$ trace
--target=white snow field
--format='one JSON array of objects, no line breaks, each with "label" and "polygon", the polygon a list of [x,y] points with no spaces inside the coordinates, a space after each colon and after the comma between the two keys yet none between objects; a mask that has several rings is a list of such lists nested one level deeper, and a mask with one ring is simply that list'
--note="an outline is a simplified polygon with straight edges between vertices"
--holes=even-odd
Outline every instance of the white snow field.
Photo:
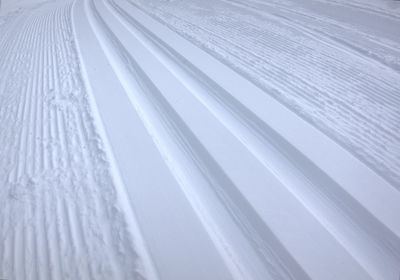
[{"label": "white snow field", "polygon": [[0,0],[0,279],[15,280],[101,279],[180,280],[400,280],[400,1],[390,0]]}]

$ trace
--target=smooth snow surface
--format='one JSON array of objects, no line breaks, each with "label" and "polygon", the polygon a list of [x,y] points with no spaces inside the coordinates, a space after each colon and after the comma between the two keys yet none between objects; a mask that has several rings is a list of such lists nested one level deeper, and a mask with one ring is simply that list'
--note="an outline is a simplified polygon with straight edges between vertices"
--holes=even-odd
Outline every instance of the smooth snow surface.
[{"label": "smooth snow surface", "polygon": [[0,2],[0,279],[42,279],[241,280],[369,280],[399,280],[400,274],[400,2],[390,0],[272,0],[4,0]]}]

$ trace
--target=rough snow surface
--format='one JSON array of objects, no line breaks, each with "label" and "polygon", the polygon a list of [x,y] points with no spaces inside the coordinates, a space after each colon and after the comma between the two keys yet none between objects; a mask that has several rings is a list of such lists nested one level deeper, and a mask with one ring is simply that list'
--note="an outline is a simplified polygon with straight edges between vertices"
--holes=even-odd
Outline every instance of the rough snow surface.
[{"label": "rough snow surface", "polygon": [[7,19],[2,28],[1,46],[0,121],[0,199],[2,207],[0,214],[0,277],[8,279],[139,279],[141,265],[117,198],[117,191],[101,138],[98,133],[80,72],[72,31],[71,18],[72,1],[58,4],[52,4],[15,14],[12,19]]},{"label": "rough snow surface", "polygon": [[398,1],[350,0],[265,1],[261,0],[26,0],[0,1],[0,279],[44,279],[241,280],[338,280],[399,280],[400,272],[400,8]]}]

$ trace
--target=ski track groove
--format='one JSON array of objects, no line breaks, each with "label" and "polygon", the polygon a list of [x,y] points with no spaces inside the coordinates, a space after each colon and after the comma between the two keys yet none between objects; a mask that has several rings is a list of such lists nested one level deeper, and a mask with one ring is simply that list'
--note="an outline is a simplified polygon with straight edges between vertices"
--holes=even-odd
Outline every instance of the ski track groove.
[{"label": "ski track groove", "polygon": [[[225,26],[225,33],[222,35],[216,35],[222,42],[226,43],[231,44],[238,48],[240,50],[239,54],[240,53],[247,50],[244,48],[239,44],[237,44],[233,41],[227,39],[225,38],[240,36],[240,32],[237,34],[232,35],[231,29],[232,27],[231,25],[229,26]],[[278,50],[282,52],[287,52],[291,49],[284,47],[290,45],[295,41],[291,40],[293,41],[288,41],[283,44],[279,44],[280,49]],[[265,56],[264,56],[256,54],[253,55],[257,58],[255,61],[260,60],[262,60]],[[285,65],[282,65],[287,67],[281,67],[281,71],[285,72],[283,73],[285,74],[289,74],[283,69],[288,68],[289,64]],[[296,81],[297,82],[292,84],[297,84],[298,82],[303,83],[307,83],[304,79],[296,80]],[[269,73],[269,72],[262,71],[260,72],[255,72],[262,75],[270,74]],[[197,27],[207,32],[211,32],[212,30],[201,27]],[[343,73],[343,75],[348,75],[348,73],[344,72],[339,68],[338,67],[338,71]],[[231,54],[239,59],[241,58],[240,55]],[[275,42],[270,37],[267,42]],[[303,96],[311,99],[308,101],[312,102],[313,99],[309,97],[306,95]],[[393,98],[399,97],[397,95],[393,95]],[[385,97],[383,97],[379,100],[385,100]],[[242,65],[246,65],[245,61]],[[372,94],[376,94],[376,92],[372,92]],[[190,24],[188,21],[185,23]],[[279,76],[278,73],[275,75]],[[308,86],[313,86],[309,84]],[[350,79],[354,79],[352,78],[350,77]],[[267,41],[263,42],[266,43]],[[389,84],[386,85],[390,86]],[[307,65],[310,66],[312,65]]]},{"label": "ski track groove", "polygon": [[[5,74],[0,83],[0,127],[6,127],[0,134],[0,172],[0,201],[4,208],[0,213],[0,277],[15,279],[148,279],[139,273],[142,260],[135,250],[135,244],[119,206],[116,186],[102,141],[98,133],[82,77],[71,22],[71,12],[75,3],[71,1],[51,3],[21,13],[15,20],[4,23],[13,27],[8,29],[0,24],[0,35],[6,29],[4,39],[0,39],[0,72]],[[152,12],[138,7],[136,1],[126,1],[184,36],[269,93],[282,103],[300,109],[300,115],[307,119],[305,110],[314,109],[317,116],[310,121],[347,147],[355,148],[355,154],[379,173],[391,172],[386,179],[395,185],[400,181],[397,143],[399,143],[400,98],[397,93],[400,83],[391,81],[400,77],[396,69],[321,32],[308,27],[296,27],[296,22],[261,9],[271,30],[259,30],[258,20],[246,21],[246,26],[238,22],[226,22],[229,12],[221,13],[221,20],[211,19],[186,18],[181,14],[173,15],[162,7]],[[354,259],[363,266],[369,263],[357,245],[347,242],[356,236],[368,243],[365,248],[375,259],[381,255],[390,261],[390,269],[400,261],[398,240],[385,232],[386,228],[372,216],[325,174],[324,180],[310,174],[285,148],[290,145],[271,132],[267,124],[247,107],[122,9],[114,0],[101,0],[108,12],[127,25],[141,43],[149,45],[154,56],[187,88],[189,93],[200,103],[269,171],[274,174]],[[108,24],[95,0],[83,0],[88,16],[96,27],[92,28],[101,41],[114,46],[107,56],[113,69],[119,63],[123,69],[115,71],[121,82],[128,72],[129,98],[164,159],[216,245],[224,247],[229,245],[212,216],[199,190],[204,187],[212,192],[250,243],[274,280],[294,279],[296,269],[283,263],[284,253],[278,252],[275,237],[226,172],[202,142],[171,102],[170,96],[160,90]],[[354,60],[370,69],[384,66],[384,74],[360,73],[366,83],[358,84]],[[240,11],[256,11],[256,7],[239,0],[228,4]],[[327,74],[325,87],[310,82],[310,76]],[[290,58],[306,56],[301,66],[297,65],[298,74],[294,74]],[[363,96],[337,95],[342,90],[363,90]],[[275,166],[271,158],[287,167],[294,181],[287,179],[279,164]],[[314,44],[329,46],[330,51],[312,52]],[[367,12],[388,16],[382,11],[364,7]],[[329,70],[344,82],[339,88]],[[359,152],[365,145],[374,146],[375,150]],[[286,53],[289,58],[273,58],[277,53]],[[335,127],[339,122],[327,113],[341,119],[343,127]],[[235,260],[227,246],[224,253]],[[289,91],[294,97],[283,96],[283,91]],[[198,40],[203,36],[208,38],[207,44]],[[297,30],[303,35],[290,37]],[[310,73],[304,71],[318,63]],[[314,173],[320,172],[317,166],[312,166]],[[363,127],[352,127],[354,122]]]},{"label": "ski track groove", "polygon": [[[398,159],[400,152],[398,148],[399,136],[395,133],[399,128],[400,112],[397,108],[400,102],[397,93],[400,87],[398,72],[387,68],[384,72],[376,69],[381,66],[371,61],[367,63],[361,56],[327,46],[318,48],[318,52],[310,50],[324,43],[305,36],[299,36],[292,31],[279,27],[282,23],[243,17],[242,29],[235,28],[234,12],[247,15],[245,11],[214,5],[214,9],[219,13],[218,21],[215,17],[201,17],[196,14],[196,7],[179,6],[181,2],[172,2],[170,10],[162,6],[156,7],[145,3],[139,8],[209,53],[250,80],[341,144],[395,186],[399,186],[400,163]],[[306,81],[317,81],[312,86]],[[178,12],[187,9],[188,13]],[[268,24],[268,28],[259,28]],[[142,3],[137,0],[131,2]],[[252,27],[252,23],[259,27]],[[379,122],[375,116],[379,115]],[[361,64],[365,67],[355,66]],[[337,58],[332,58],[333,53]]]},{"label": "ski track groove", "polygon": [[[263,131],[266,131],[263,124],[251,113],[245,114],[247,109],[240,104],[235,100],[226,92],[213,83],[208,77],[201,77],[204,75],[191,66],[189,62],[182,58],[171,49],[163,44],[162,42],[157,42],[158,39],[151,34],[145,34],[146,32],[143,28],[132,22],[134,21],[131,17],[131,24],[147,37],[155,44],[158,44],[161,52],[163,47],[165,52],[168,52],[170,57],[182,68],[191,73],[192,79],[197,80],[193,82],[188,81],[186,84],[196,83],[202,84],[202,88],[207,88],[213,95],[212,97],[223,106],[228,114],[235,116],[249,128],[248,135],[256,135]],[[114,6],[119,13],[126,18],[129,16],[125,13],[125,15],[122,10],[117,8],[114,2]],[[209,102],[203,101],[208,108],[212,108],[213,106],[208,99]],[[206,91],[203,91],[200,100],[207,100],[204,95]],[[258,137],[262,138],[268,143],[268,139],[264,136],[260,135]],[[253,123],[260,123],[259,127],[252,124]],[[221,113],[218,119],[222,120],[223,118]],[[182,80],[185,84],[185,79],[183,76]],[[216,114],[221,111],[215,110]],[[246,138],[250,138],[253,136],[249,136]],[[141,27],[142,31],[140,31]]]},{"label": "ski track groove", "polygon": [[[172,161],[173,158],[182,158],[179,154],[171,155],[167,153],[175,153],[172,151],[168,151],[169,141],[163,137],[172,137],[187,159],[182,162],[174,162],[179,166],[171,168],[171,172],[178,172],[177,177],[182,176],[178,174],[183,171],[188,163],[195,166],[190,168],[194,172],[199,172],[201,176],[206,177],[206,184],[215,191],[225,206],[241,224],[243,232],[252,232],[248,237],[249,241],[257,243],[256,248],[266,255],[265,259],[274,259],[274,264],[269,266],[275,279],[291,279],[290,273],[283,265],[283,271],[276,270],[279,266],[279,257],[276,257],[276,252],[271,252],[269,242],[264,240],[265,235],[247,222],[253,220],[256,215],[252,218],[247,216],[237,205],[246,208],[247,212],[253,212],[239,199],[232,196],[232,190],[226,190],[232,188],[229,178],[217,179],[225,176],[221,167],[214,163],[212,158],[192,134],[176,113],[148,77],[142,72],[134,57],[133,59],[122,44],[115,36],[101,17],[94,3],[90,1],[90,8],[93,12],[100,29],[102,29],[105,37],[113,43],[114,49],[119,50],[120,59],[124,62],[134,78],[139,85],[140,89],[134,98],[134,107],[139,111],[144,123],[146,123],[150,134],[154,135],[156,144],[157,142],[161,150],[165,152],[167,158]],[[157,133],[157,128],[153,127],[152,123],[161,123],[161,127],[166,130],[167,136]],[[266,266],[270,260],[265,262]]]},{"label": "ski track groove", "polygon": [[[235,134],[237,138],[250,139],[256,137],[263,139],[262,141],[268,142],[268,138],[262,135],[261,131],[266,131],[266,129],[261,126],[256,128],[251,122],[258,123],[255,116],[250,116],[240,112],[246,112],[246,108],[240,108],[241,105],[234,105],[235,102],[229,101],[229,93],[225,93],[225,97],[218,93],[224,91],[221,89],[213,88],[212,81],[207,80],[207,78],[202,78],[202,74],[190,69],[191,68],[190,63],[186,62],[188,65],[184,67],[185,61],[175,57],[173,60],[183,68],[190,68],[186,71],[193,71],[194,80],[197,80],[198,83],[203,83],[206,88],[208,83],[208,90],[214,93],[216,101],[221,103],[223,107],[227,107],[228,115],[232,114],[234,118],[236,117],[239,121],[245,123],[245,125],[249,130],[245,136],[241,136],[240,130]],[[325,189],[321,191],[316,189],[313,185],[312,190],[317,193],[317,196],[322,195],[319,199],[323,204],[326,203],[331,206],[334,212],[343,210],[340,209],[347,209],[344,213],[341,219],[347,220],[347,227],[345,224],[344,228],[348,227],[349,223],[351,227],[353,227],[358,236],[362,235],[372,243],[379,244],[380,250],[386,251],[386,254],[392,258],[393,263],[397,263],[398,256],[394,253],[391,252],[392,250],[390,243],[382,242],[380,236],[369,235],[368,230],[369,232],[368,226],[358,222],[359,218],[358,216],[351,213],[352,205],[344,205],[337,200],[332,194],[332,192],[326,193]],[[249,150],[253,150],[255,155],[261,156],[263,162],[268,162],[268,157],[263,157],[263,151],[258,149],[255,147],[249,147]],[[120,9],[116,8],[119,6],[113,1],[109,1],[122,17],[128,18],[129,16]],[[200,97],[197,96],[201,102],[205,102],[205,105],[212,111],[213,105],[204,100],[204,96]],[[301,191],[293,190],[299,194],[298,199],[304,199],[304,193],[308,192],[300,189]],[[170,53],[171,57],[175,51],[167,48],[169,47],[161,46],[166,52]],[[333,225],[334,231],[331,233],[340,232],[342,225],[337,226]],[[140,31],[140,26],[139,28],[132,18],[131,19],[130,23],[139,29],[139,32],[146,33],[146,31]],[[151,38],[154,35],[144,34],[144,36],[151,37],[149,38],[154,41],[158,39],[152,39]],[[300,177],[299,181],[308,181],[309,179]],[[221,115],[217,117],[223,122],[224,117]],[[312,184],[318,185],[318,181],[313,183],[313,179],[310,178]],[[186,84],[190,85],[197,82],[189,81]],[[221,111],[222,110],[217,110],[217,116]],[[224,125],[229,127],[229,123]],[[333,185],[333,189],[338,187]],[[155,42],[155,44],[163,44]],[[325,223],[328,221],[320,221]],[[185,83],[184,78],[182,78],[184,83]],[[352,200],[351,203],[355,203]]]},{"label": "ski track groove", "polygon": [[[226,177],[223,173],[207,153],[196,140],[194,136],[171,107],[154,85],[142,71],[134,59],[127,52],[105,23],[98,12],[93,1],[89,1],[89,7],[99,28],[105,34],[99,35],[105,37],[120,51],[114,55],[121,57],[120,58],[136,81],[141,92],[134,95],[134,106],[140,116],[159,147],[161,153],[166,153],[167,160],[172,162],[174,157],[181,158],[182,154],[185,160],[175,162],[178,166],[176,169],[171,167],[171,172],[184,181],[189,180],[188,183],[183,182],[184,187],[189,199],[194,207],[198,207],[196,201],[197,197],[189,197],[197,195],[190,189],[197,185],[201,188],[209,187],[215,191],[228,209],[238,215],[236,210],[241,211],[235,204],[229,202],[231,198],[224,188],[230,188],[232,184],[228,178],[218,179],[218,177]],[[259,252],[264,255],[264,261],[271,271],[270,272],[275,275],[275,279],[292,279],[288,270],[272,252],[269,244],[263,240],[267,237],[257,236],[258,232],[253,230],[253,226],[240,216],[236,216],[243,224],[243,229],[248,226],[246,230],[257,232],[251,237],[255,239],[250,241],[257,242]],[[169,145],[170,139],[177,145],[179,153],[170,150]],[[189,179],[191,176],[202,178],[202,183]],[[185,178],[186,169],[191,169],[192,175]],[[212,170],[213,166],[217,170]]]}]

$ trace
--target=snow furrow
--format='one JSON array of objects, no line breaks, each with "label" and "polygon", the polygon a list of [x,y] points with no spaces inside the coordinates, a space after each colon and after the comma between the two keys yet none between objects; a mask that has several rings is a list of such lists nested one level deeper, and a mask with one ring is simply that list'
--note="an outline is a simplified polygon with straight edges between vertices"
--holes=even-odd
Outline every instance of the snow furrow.
[{"label": "snow furrow", "polygon": [[[355,200],[340,190],[341,187],[334,182],[315,167],[307,170],[303,167],[303,163],[298,160],[301,156],[290,156],[290,149],[293,154],[297,153],[280,139],[266,124],[236,100],[226,91],[198,70],[185,59],[148,31],[124,11],[127,7],[121,8],[114,2],[114,6],[119,12],[137,31],[137,36],[158,58],[192,92],[214,115],[230,129],[235,136],[245,142],[249,150],[265,164],[267,168],[272,169],[285,184],[289,188],[312,210],[315,216],[321,216],[321,211],[328,211],[323,214],[331,219],[320,218],[321,223],[327,224],[341,238],[347,239],[352,248],[356,242],[350,235],[358,236],[358,240],[366,239],[371,246],[368,253],[366,249],[364,253],[377,256],[376,260],[383,258],[379,251],[385,251],[386,263],[391,262],[395,271],[400,258],[397,252],[392,252],[392,245],[398,243],[395,237],[386,234],[383,228],[372,235],[370,224],[375,223],[377,229],[381,228],[378,221],[373,222],[368,216],[367,210],[360,207]],[[336,214],[337,209],[346,212],[344,216]],[[352,235],[343,231],[343,229],[353,231]],[[323,179],[317,179],[315,175],[319,173]],[[287,180],[289,172],[293,179]],[[366,248],[365,243],[358,248]],[[386,236],[387,240],[383,241],[382,236]],[[356,214],[354,209],[361,209]],[[289,156],[289,161],[284,158]],[[238,126],[238,122],[244,124]],[[335,221],[341,221],[335,225]],[[399,251],[398,245],[395,250]]]},{"label": "snow furrow", "polygon": [[397,46],[382,43],[378,38],[372,37],[367,34],[351,28],[346,28],[346,26],[337,24],[335,21],[330,21],[325,18],[316,16],[306,12],[302,11],[298,8],[289,8],[277,3],[271,4],[256,1],[252,2],[234,1],[227,1],[229,4],[238,6],[256,13],[263,17],[273,17],[287,24],[292,28],[299,30],[299,32],[313,36],[316,38],[321,38],[321,42],[330,43],[329,46],[338,45],[338,50],[345,50],[346,47],[349,52],[353,52],[367,59],[371,59],[396,71],[400,71],[399,61],[396,61],[399,55]]},{"label": "snow furrow", "polygon": [[15,32],[1,45],[0,64],[3,75],[0,81],[1,95],[0,112],[1,139],[0,157],[0,200],[4,208],[0,213],[0,277],[11,279],[145,279],[146,275],[141,275],[141,261],[135,250],[135,240],[123,213],[119,208],[119,189],[114,180],[109,161],[92,115],[92,109],[81,76],[75,48],[71,24],[72,1],[49,3],[41,7],[21,12],[21,22],[15,26]]},{"label": "snow furrow", "polygon": [[[399,175],[398,147],[399,137],[397,133],[400,115],[398,109],[399,73],[371,59],[367,60],[363,56],[340,45],[331,46],[329,41],[299,34],[296,29],[290,28],[281,21],[259,16],[250,11],[232,6],[220,1],[214,3],[211,11],[209,6],[196,1],[183,2],[175,1],[155,6],[153,1],[143,3],[138,0],[130,2],[139,3],[141,8],[180,34],[219,59],[259,86],[337,141],[396,186],[399,186]],[[210,11],[208,18],[200,16],[206,11]],[[234,16],[240,14],[240,20]]]},{"label": "snow furrow", "polygon": [[[400,20],[400,13],[394,13],[393,9],[396,8],[396,4],[398,6],[395,1],[394,3],[388,2],[386,8],[384,1],[380,2],[372,1],[355,1],[351,2],[338,0],[328,0],[330,1],[323,0],[319,0],[320,2],[327,3],[343,7],[350,7],[359,10],[364,10],[364,11],[377,14],[381,16],[385,16],[396,20]],[[391,8],[390,5],[394,5]]]},{"label": "snow furrow", "polygon": [[243,280],[337,280],[398,280],[400,263],[400,223],[396,214],[400,212],[400,57],[397,25],[400,21],[400,14],[386,4],[372,0],[270,0],[184,0],[6,0],[6,11],[0,0],[0,203],[0,279],[32,279]]},{"label": "snow furrow", "polygon": [[[386,234],[382,232],[370,235],[370,222],[360,225],[361,217],[368,217],[365,209],[361,209],[358,214],[354,214],[354,209],[358,208],[357,203],[336,189],[341,188],[327,178],[322,181],[310,176],[311,170],[306,171],[302,168],[300,163],[292,167],[291,175],[298,173],[292,183],[286,179],[287,175],[287,168],[292,164],[285,161],[284,156],[280,155],[275,146],[287,155],[290,148],[278,144],[284,140],[275,139],[274,144],[268,143],[273,136],[259,133],[270,130],[250,113],[243,113],[247,110],[240,105],[236,105],[234,100],[229,101],[229,93],[221,94],[224,90],[216,85],[202,74],[193,69],[189,62],[183,59],[171,49],[166,46],[142,27],[125,12],[128,7],[118,8],[118,4],[114,6],[125,18],[143,33],[144,37],[149,37],[156,46],[147,43],[147,47],[154,50],[154,55],[164,62],[172,73],[173,72],[188,88],[195,89],[191,92],[212,111],[216,114],[221,121],[232,130],[237,137],[254,145],[247,147],[269,167],[275,172],[307,207],[313,211],[314,215],[319,216],[320,221],[332,230],[332,234],[336,235],[341,239],[347,240],[346,244],[358,257],[363,258],[365,254],[379,262],[382,258],[386,259],[386,264],[391,263],[394,273],[397,268],[398,258],[397,253],[392,253],[392,245],[398,243],[395,238],[393,243],[389,240],[394,237],[386,236],[390,239],[381,243],[382,236]],[[179,64],[173,67],[173,62],[162,54],[163,50]],[[338,208],[348,213],[344,217],[335,213]],[[213,92],[215,102],[206,97],[207,92]],[[188,72],[194,72],[191,78],[179,68],[186,68]],[[317,198],[320,196],[318,188],[324,186],[323,198]],[[235,118],[244,123],[244,127],[238,128]],[[350,236],[358,236],[357,240],[366,240],[355,246],[357,242]],[[215,105],[216,102],[227,103],[222,107],[229,107],[221,110],[221,106]],[[277,162],[271,162],[271,156],[275,153],[275,158]],[[378,268],[382,271],[389,270],[387,266]],[[325,211],[324,215],[330,219],[322,218],[321,211]],[[254,128],[246,133],[242,132],[250,127]],[[227,118],[220,113],[226,110]],[[380,254],[381,249],[385,251],[385,256]],[[258,128],[251,123],[260,123]],[[366,251],[366,244],[372,244]],[[260,141],[256,138],[261,138],[262,143],[260,148]],[[309,186],[309,179],[314,185]],[[231,112],[235,112],[233,116],[229,116]],[[314,169],[311,173],[319,173]],[[302,171],[296,171],[297,168],[303,169]],[[307,175],[300,174],[307,171]],[[375,228],[381,227],[377,223]],[[223,121],[228,119],[228,123]]]},{"label": "snow furrow", "polygon": [[[100,31],[97,32],[104,44],[111,44],[107,48],[108,56],[116,74],[120,77],[135,109],[139,114],[174,174],[180,181],[188,198],[203,218],[206,226],[211,227],[211,233],[217,235],[215,242],[230,242],[221,228],[220,221],[208,213],[207,207],[208,203],[203,200],[204,190],[208,188],[214,191],[218,199],[216,203],[227,209],[236,223],[256,250],[263,248],[259,256],[267,266],[273,279],[289,278],[293,275],[301,275],[295,264],[287,258],[287,250],[291,253],[291,245],[284,240],[274,241],[274,235],[280,226],[270,220],[254,205],[246,205],[246,199],[251,199],[226,162],[221,161],[220,155],[223,149],[216,151],[207,141],[217,142],[214,135],[220,134],[231,147],[236,146],[235,153],[239,153],[242,144],[234,144],[239,140],[253,142],[245,146],[265,165],[258,174],[254,169],[253,176],[259,178],[261,183],[266,167],[273,171],[295,195],[297,200],[291,207],[297,207],[299,201],[319,221],[319,225],[315,224],[315,231],[319,232],[322,224],[328,231],[318,233],[319,238],[328,238],[335,237],[340,244],[335,245],[336,254],[345,249],[374,277],[384,279],[384,275],[392,275],[396,273],[398,258],[398,238],[382,226],[353,200],[339,190],[328,192],[329,188],[340,188],[327,177],[323,180],[307,176],[316,171],[316,166],[306,174],[302,174],[301,162],[291,168],[297,173],[292,183],[286,181],[287,171],[276,169],[280,161],[282,166],[290,165],[282,151],[275,151],[274,144],[267,144],[272,136],[260,135],[259,131],[266,130],[264,125],[254,128],[252,123],[256,117],[246,111],[240,104],[232,106],[235,102],[229,101],[229,94],[225,93],[225,97],[217,97],[213,100],[205,96],[210,90],[215,95],[222,94],[223,89],[216,87],[211,80],[201,79],[202,73],[188,74],[184,71],[196,71],[187,63],[183,65],[182,59],[176,58],[177,54],[153,37],[153,45],[143,42],[142,37],[152,37],[137,22],[124,11],[128,7],[120,8],[118,3],[110,1],[123,18],[141,31],[130,30],[129,34],[125,25],[106,4],[90,2],[90,8]],[[146,64],[153,64],[156,57],[168,71],[158,74],[171,82],[176,78],[192,95],[196,96],[197,102],[188,96],[174,96],[173,92],[185,91],[179,86],[170,90],[164,81],[152,73]],[[197,117],[210,124],[209,139],[205,138],[195,119],[180,106],[181,101],[195,111]],[[292,262],[286,275],[277,269],[282,259],[287,263]],[[245,124],[240,128],[227,124],[226,119],[237,119]],[[218,122],[211,121],[209,114],[202,110],[199,101],[209,110],[216,115]],[[272,149],[269,153],[277,153],[276,162],[269,162],[268,153],[263,156],[268,149]],[[171,66],[172,61],[164,62],[167,55],[175,57],[176,66]],[[379,233],[369,234],[371,220]],[[233,131],[235,137],[222,135],[226,129]],[[246,161],[249,166],[256,163],[251,155]],[[242,176],[247,173],[246,168],[239,163]],[[219,121],[226,127],[218,129],[213,128]],[[322,198],[317,189],[325,184]],[[358,221],[360,217],[370,219],[364,224]],[[361,270],[353,274],[359,277],[365,273]],[[388,241],[381,241],[382,234],[387,236]],[[317,272],[311,269],[307,272],[315,276]],[[273,262],[264,261],[275,257],[279,258]],[[306,185],[301,189],[293,189],[302,184]],[[360,244],[353,244],[358,242],[354,235],[361,239]],[[346,207],[339,201],[346,199]],[[265,226],[272,226],[272,234]],[[142,42],[143,46],[137,45],[136,40]],[[151,56],[140,49],[147,49]],[[358,213],[354,216],[353,209],[357,209]],[[338,209],[347,213],[337,213]],[[270,211],[276,211],[272,205]],[[140,60],[140,56],[148,57]],[[171,73],[176,77],[171,79]],[[370,266],[373,258],[374,264]]]},{"label": "snow furrow", "polygon": [[[227,242],[218,237],[220,234],[213,223],[210,219],[207,208],[197,201],[205,196],[212,201],[216,199],[206,189],[201,191],[199,190],[210,187],[210,180],[215,181],[215,179],[209,178],[205,178],[207,171],[199,170],[199,164],[208,169],[204,164],[196,162],[204,160],[198,158],[192,144],[188,143],[188,130],[168,105],[155,87],[142,71],[134,59],[121,44],[106,24],[97,10],[96,5],[91,0],[89,10],[94,14],[88,17],[94,17],[97,22],[95,23],[104,35],[99,34],[97,35],[106,38],[102,40],[110,41],[118,52],[115,56],[123,63],[130,75],[135,77],[134,81],[129,83],[129,87],[136,90],[127,94],[134,94],[132,102],[155,141],[171,166],[171,172],[175,174],[185,189],[188,199],[196,209],[203,209],[201,214],[206,227],[211,227],[209,234],[221,242]],[[234,263],[232,269],[237,270],[236,274],[239,279],[246,279],[239,268],[234,268]],[[130,79],[120,74],[122,79],[126,81]],[[221,250],[229,250],[228,244]],[[181,158],[178,162],[173,158]],[[114,69],[118,73],[121,69]],[[226,210],[220,207],[221,212]],[[231,232],[232,236],[237,233]],[[196,193],[193,189],[200,191]],[[280,277],[276,279],[287,279]],[[230,246],[235,246],[231,242]],[[265,274],[264,277],[270,277]]]}]

